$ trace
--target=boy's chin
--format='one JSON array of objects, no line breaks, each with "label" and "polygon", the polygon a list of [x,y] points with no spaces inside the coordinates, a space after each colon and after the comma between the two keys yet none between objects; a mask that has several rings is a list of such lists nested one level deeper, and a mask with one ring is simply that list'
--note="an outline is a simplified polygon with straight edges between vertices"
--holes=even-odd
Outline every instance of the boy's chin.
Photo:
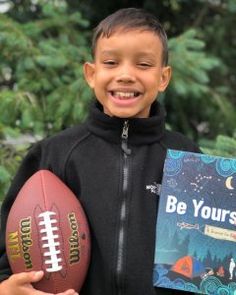
[{"label": "boy's chin", "polygon": [[124,109],[111,106],[106,107],[105,105],[103,108],[103,112],[107,115],[111,117],[127,118],[131,116],[133,115],[131,114],[130,113],[130,112]]},{"label": "boy's chin", "polygon": [[106,114],[111,117],[115,117],[123,119],[141,118],[146,118],[150,115],[149,114],[145,114],[137,112],[134,112],[134,110],[111,110],[113,109],[109,110],[105,109],[104,112]]},{"label": "boy's chin", "polygon": [[122,112],[110,111],[104,111],[105,114],[111,117],[115,117],[119,118],[123,119],[121,118],[126,119],[134,117],[132,115],[132,114]]}]

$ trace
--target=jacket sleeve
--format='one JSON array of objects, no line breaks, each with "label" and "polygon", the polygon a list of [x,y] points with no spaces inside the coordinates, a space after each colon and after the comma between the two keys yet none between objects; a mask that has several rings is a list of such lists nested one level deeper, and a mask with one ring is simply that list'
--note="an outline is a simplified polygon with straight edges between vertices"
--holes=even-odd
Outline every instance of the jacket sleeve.
[{"label": "jacket sleeve", "polygon": [[3,280],[8,278],[11,274],[11,272],[9,264],[6,253],[5,239],[6,225],[7,218],[11,207],[19,191],[28,178],[32,175],[38,170],[40,169],[41,155],[41,148],[40,144],[36,144],[29,152],[23,161],[18,171],[4,200],[1,208],[0,239],[0,282]]}]

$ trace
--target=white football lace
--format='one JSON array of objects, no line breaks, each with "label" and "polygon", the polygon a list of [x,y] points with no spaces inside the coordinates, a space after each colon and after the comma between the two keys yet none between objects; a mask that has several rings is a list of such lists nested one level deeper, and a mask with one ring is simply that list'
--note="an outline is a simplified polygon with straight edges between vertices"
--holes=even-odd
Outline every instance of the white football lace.
[{"label": "white football lace", "polygon": [[58,240],[59,236],[57,233],[58,233],[59,229],[57,226],[57,220],[53,218],[56,214],[57,213],[50,211],[46,211],[38,215],[40,219],[39,226],[41,227],[40,232],[44,236],[41,238],[42,242],[42,248],[44,249],[44,253],[43,255],[45,260],[44,261],[46,267],[46,271],[49,272],[54,272],[59,271],[63,268],[61,264],[62,260],[60,257],[61,252],[59,248],[60,244]]}]

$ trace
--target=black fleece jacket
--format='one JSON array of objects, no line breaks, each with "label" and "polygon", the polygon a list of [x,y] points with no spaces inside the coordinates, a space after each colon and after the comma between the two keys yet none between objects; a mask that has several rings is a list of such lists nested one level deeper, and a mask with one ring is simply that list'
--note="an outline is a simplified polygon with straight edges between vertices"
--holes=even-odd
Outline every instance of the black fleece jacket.
[{"label": "black fleece jacket", "polygon": [[179,133],[167,131],[165,127],[165,112],[159,103],[155,102],[152,106],[150,117],[145,119],[133,119],[127,120],[108,116],[103,113],[98,103],[92,108],[89,118],[85,123],[63,131],[34,145],[25,158],[14,180],[2,206],[1,220],[0,255],[0,281],[6,279],[11,273],[6,255],[4,238],[6,221],[9,210],[18,192],[27,179],[35,172],[40,169],[49,169],[58,176],[68,185],[80,200],[89,220],[92,242],[91,262],[85,284],[80,293],[82,295],[130,295],[181,294],[181,292],[166,289],[154,288],[152,284],[155,238],[155,231],[158,201],[158,197],[146,188],[149,184],[161,183],[163,167],[167,148],[199,152],[198,146]]}]

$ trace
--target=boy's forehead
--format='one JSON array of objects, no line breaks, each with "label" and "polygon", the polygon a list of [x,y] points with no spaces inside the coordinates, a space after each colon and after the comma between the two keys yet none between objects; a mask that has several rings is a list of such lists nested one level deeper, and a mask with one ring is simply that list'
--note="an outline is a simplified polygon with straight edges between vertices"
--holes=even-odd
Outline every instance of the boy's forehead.
[{"label": "boy's forehead", "polygon": [[154,37],[160,39],[159,35],[149,28],[143,27],[128,27],[118,26],[107,32],[103,32],[99,37],[97,40],[97,41],[102,38],[107,38],[107,39],[111,37],[116,36],[122,37],[123,34],[141,34],[145,32],[151,33],[153,36]]},{"label": "boy's forehead", "polygon": [[[99,48],[99,54],[105,55],[119,53],[119,49],[122,42],[122,38],[127,46],[132,46],[133,39],[130,43],[129,41],[132,37],[136,37],[134,41],[138,41],[138,45],[133,49],[136,53],[140,52],[139,53],[144,55],[152,52],[153,44],[158,44],[162,51],[162,46],[161,41],[159,37],[155,32],[145,29],[146,28],[140,29],[135,29],[119,28],[115,30],[108,36],[104,34],[99,37],[97,41],[96,47]],[[139,37],[146,40],[139,43]]]}]

